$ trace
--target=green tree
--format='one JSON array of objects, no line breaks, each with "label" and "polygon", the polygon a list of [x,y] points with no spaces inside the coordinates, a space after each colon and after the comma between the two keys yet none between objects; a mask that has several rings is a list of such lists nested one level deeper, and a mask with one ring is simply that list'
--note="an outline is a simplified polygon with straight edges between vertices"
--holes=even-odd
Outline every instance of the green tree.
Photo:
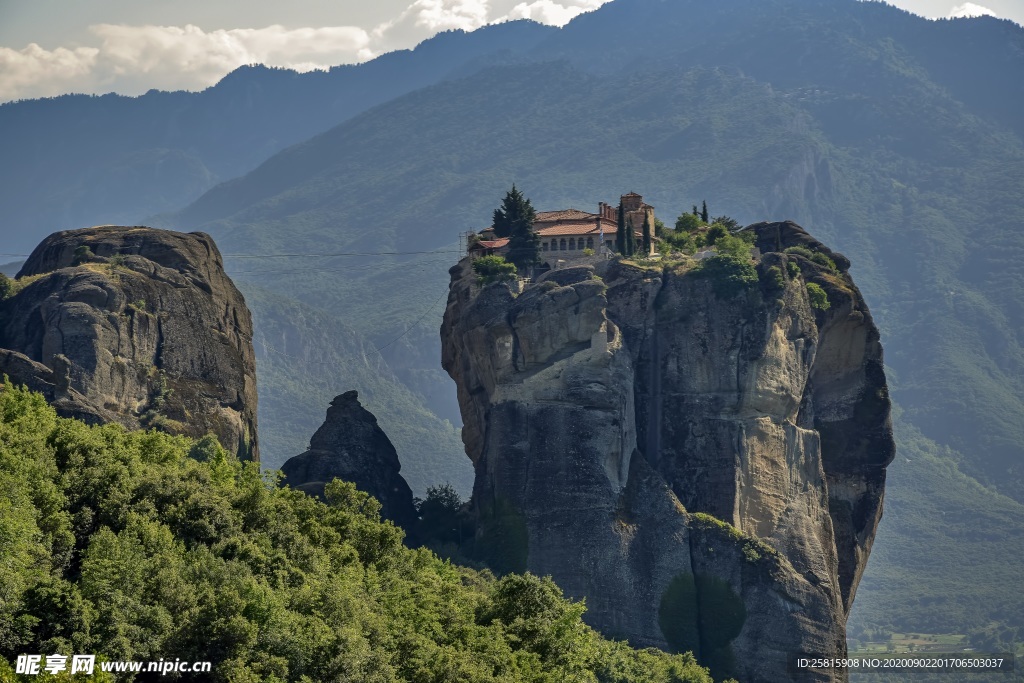
[{"label": "green tree", "polygon": [[751,247],[747,242],[733,235],[728,234],[724,234],[717,237],[714,244],[719,254],[724,255],[732,256],[739,259],[750,260],[750,255]]},{"label": "green tree", "polygon": [[702,200],[702,208],[700,216],[704,223],[709,223],[709,216],[707,207],[706,202]]},{"label": "green tree", "polygon": [[539,234],[532,228],[532,222],[520,221],[514,225],[509,241],[508,250],[508,260],[520,270],[524,270],[540,264],[541,243]]},{"label": "green tree", "polygon": [[524,222],[531,226],[535,219],[535,212],[529,200],[513,184],[512,188],[504,197],[500,208],[495,210],[493,214],[493,225],[496,237],[511,237],[516,226]]},{"label": "green tree", "polygon": [[637,245],[634,226],[631,218],[627,219],[627,224],[625,234],[625,248],[624,255],[631,258],[637,252]]},{"label": "green tree", "polygon": [[692,207],[692,215],[695,217],[699,218],[700,214],[696,205],[695,203]]},{"label": "green tree", "polygon": [[719,224],[725,226],[725,228],[731,232],[738,230],[740,227],[739,222],[725,214],[714,218],[711,222],[713,224]]},{"label": "green tree", "polygon": [[472,263],[472,268],[477,275],[478,283],[484,285],[494,282],[505,281],[514,279],[516,274],[516,268],[514,264],[508,262],[501,255],[490,255],[475,259]]},{"label": "green tree", "polygon": [[728,235],[728,232],[724,226],[716,224],[709,228],[705,236],[705,243],[709,246],[715,245],[719,239]]},{"label": "green tree", "polygon": [[675,229],[680,232],[692,233],[699,229],[702,225],[698,215],[687,213],[682,213],[677,219],[675,225]]},{"label": "green tree", "polygon": [[4,274],[0,272],[0,302],[10,297],[14,291],[14,283]]},{"label": "green tree", "polygon": [[621,254],[626,254],[626,228],[625,213],[623,205],[620,203],[618,207],[617,225],[616,242],[615,244],[617,252]]},{"label": "green tree", "polygon": [[472,537],[473,529],[469,519],[463,513],[464,502],[451,484],[428,487],[425,498],[417,503],[419,518],[416,535],[421,543],[428,544],[460,543]]},{"label": "green tree", "polygon": [[663,242],[671,246],[674,250],[681,251],[685,253],[693,253],[696,247],[695,241],[692,235],[688,233],[673,230],[667,231],[663,237]]},{"label": "green tree", "polygon": [[645,256],[650,254],[652,241],[652,234],[649,215],[645,213],[645,217],[642,230],[642,251]]}]

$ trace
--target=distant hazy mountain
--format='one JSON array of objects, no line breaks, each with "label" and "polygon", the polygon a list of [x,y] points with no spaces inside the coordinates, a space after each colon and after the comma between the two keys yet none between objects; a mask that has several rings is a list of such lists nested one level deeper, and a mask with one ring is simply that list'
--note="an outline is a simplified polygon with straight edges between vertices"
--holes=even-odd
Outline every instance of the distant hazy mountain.
[{"label": "distant hazy mountain", "polygon": [[413,49],[389,53],[364,64],[334,67],[327,72],[298,73],[255,65],[237,69],[214,86],[198,93],[151,91],[139,97],[73,95],[0,104],[0,204],[6,208],[0,222],[5,252],[26,253],[51,231],[105,223],[137,223],[155,213],[179,208],[218,183],[249,171],[272,154],[393,97],[526,50],[555,29],[524,20],[470,32],[444,32]]},{"label": "distant hazy mountain", "polygon": [[[499,66],[402,96],[272,158],[244,178],[218,186],[171,220],[172,224],[211,231],[227,252],[305,254],[254,270],[260,283],[331,312],[381,344],[416,320],[439,320],[448,266],[459,231],[486,224],[503,191],[515,180],[540,209],[589,207],[630,190],[641,192],[666,222],[705,197],[713,213],[728,213],[743,221],[793,218],[847,254],[882,329],[896,400],[902,408],[904,460],[932,463],[927,483],[967,513],[956,529],[905,505],[925,498],[899,486],[924,481],[896,461],[890,508],[898,511],[879,533],[886,581],[872,581],[873,563],[858,600],[871,624],[912,630],[928,619],[934,629],[979,629],[1011,600],[1016,608],[1002,623],[1022,626],[1023,605],[995,583],[1020,548],[1024,526],[1015,515],[1024,499],[1024,348],[1024,147],[1023,142],[1024,28],[992,18],[931,22],[882,4],[849,0],[699,1],[617,0],[555,32],[532,51],[532,62]],[[985,567],[962,594],[922,603],[933,586],[961,580],[962,561],[930,550],[919,539],[984,545],[990,552],[969,555]],[[410,331],[385,354],[424,374],[436,368],[437,335],[429,327]],[[969,525],[985,519],[1001,521],[980,541]],[[344,254],[417,251],[435,253],[361,257]],[[918,541],[886,547],[886,525],[894,527],[893,539]]]}]

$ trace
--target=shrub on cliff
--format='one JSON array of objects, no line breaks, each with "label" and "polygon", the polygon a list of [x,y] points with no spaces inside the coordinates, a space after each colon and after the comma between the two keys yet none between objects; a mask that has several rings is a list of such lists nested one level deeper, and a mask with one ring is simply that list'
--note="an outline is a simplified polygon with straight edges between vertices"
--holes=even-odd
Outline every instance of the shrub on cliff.
[{"label": "shrub on cliff", "polygon": [[472,267],[477,276],[478,283],[484,285],[494,282],[513,280],[516,276],[517,270],[515,265],[505,260],[502,256],[496,255],[490,255],[475,259],[472,263]]},{"label": "shrub on cliff", "polygon": [[240,462],[209,439],[194,440],[155,432],[128,432],[114,424],[90,427],[79,421],[58,418],[42,397],[4,382],[0,392],[0,561],[0,681],[35,680],[32,676],[15,676],[9,663],[18,655],[93,653],[107,659],[212,661],[214,681],[353,681],[383,683],[407,681],[518,682],[522,681],[711,682],[690,656],[639,651],[603,639],[580,620],[584,605],[566,600],[551,582],[527,576],[495,581],[491,575],[453,566],[425,550],[404,548],[400,529],[379,520],[380,503],[339,479],[326,486],[327,503],[278,485],[274,473],[262,474],[257,463]]},{"label": "shrub on cliff", "polygon": [[814,253],[808,248],[801,246],[792,246],[785,249],[783,253],[801,256],[809,260],[813,259]]},{"label": "shrub on cliff", "polygon": [[706,259],[691,271],[694,276],[710,278],[716,294],[723,298],[732,296],[758,282],[758,276],[755,268],[748,258],[744,258],[733,255],[721,255]]},{"label": "shrub on cliff", "polygon": [[811,260],[815,263],[824,267],[833,273],[837,273],[838,269],[833,259],[822,253],[817,252],[812,255]]},{"label": "shrub on cliff", "polygon": [[814,263],[823,267],[832,272],[838,272],[838,268],[834,260],[825,254],[820,252],[816,252],[806,247],[800,246],[792,246],[784,250],[786,254],[802,256]]},{"label": "shrub on cliff", "polygon": [[821,286],[815,283],[807,283],[807,289],[809,301],[812,308],[820,310],[828,310],[831,304],[828,299],[827,294]]},{"label": "shrub on cliff", "polygon": [[14,292],[14,283],[4,274],[0,272],[0,302],[10,297]]},{"label": "shrub on cliff", "polygon": [[764,272],[764,281],[769,290],[776,292],[780,292],[785,289],[786,281],[781,269],[776,266],[771,266]]}]

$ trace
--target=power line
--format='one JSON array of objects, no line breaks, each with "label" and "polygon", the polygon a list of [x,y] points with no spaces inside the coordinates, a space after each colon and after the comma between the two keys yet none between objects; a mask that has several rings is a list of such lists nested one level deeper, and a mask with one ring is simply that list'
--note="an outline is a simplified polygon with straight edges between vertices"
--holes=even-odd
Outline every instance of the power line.
[{"label": "power line", "polygon": [[[381,270],[382,266],[378,263],[364,263],[360,264],[332,267],[305,266],[271,270],[264,269],[234,270],[226,270],[227,274],[231,276],[255,274],[261,275],[276,274],[292,274],[298,272],[359,272],[373,270]],[[436,259],[419,259],[404,263],[395,263],[394,267],[406,270],[421,270],[427,268],[436,268],[442,264],[452,264],[450,257]]]},{"label": "power line", "polygon": [[377,348],[378,353],[379,352],[401,339],[414,327],[421,322],[434,307],[449,291],[447,285],[439,297],[424,311],[424,313],[401,334],[383,346]]},{"label": "power line", "polygon": [[452,254],[461,254],[462,250],[447,249],[443,250],[405,251],[373,252],[345,252],[323,253],[289,253],[267,254],[223,254],[225,258],[247,259],[262,258],[293,258],[297,257],[308,258],[319,258],[349,256],[385,256],[431,254],[443,255]]},{"label": "power line", "polygon": [[[275,258],[324,258],[348,256],[390,256],[413,255],[432,254],[441,255],[462,254],[462,250],[454,249],[445,249],[441,250],[399,251],[373,252],[344,252],[322,253],[283,253],[261,254],[222,254],[223,258],[244,259]],[[6,257],[27,258],[31,254],[17,253],[0,253],[0,257]]]}]

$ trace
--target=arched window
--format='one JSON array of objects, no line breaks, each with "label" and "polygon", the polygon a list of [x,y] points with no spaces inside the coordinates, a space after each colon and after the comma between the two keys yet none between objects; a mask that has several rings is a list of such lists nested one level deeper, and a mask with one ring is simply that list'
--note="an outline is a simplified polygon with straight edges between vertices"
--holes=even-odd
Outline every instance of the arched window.
[{"label": "arched window", "polygon": [[566,250],[566,241],[563,237],[560,241],[560,250]]},{"label": "arched window", "polygon": [[575,238],[570,238],[569,241],[569,250],[576,250],[576,242]]},{"label": "arched window", "polygon": [[549,246],[548,242],[543,242],[542,245],[542,249],[543,251],[547,251],[549,250]]},{"label": "arched window", "polygon": [[593,249],[594,246],[594,242],[592,237],[588,237],[586,242],[588,250],[589,249]]}]

